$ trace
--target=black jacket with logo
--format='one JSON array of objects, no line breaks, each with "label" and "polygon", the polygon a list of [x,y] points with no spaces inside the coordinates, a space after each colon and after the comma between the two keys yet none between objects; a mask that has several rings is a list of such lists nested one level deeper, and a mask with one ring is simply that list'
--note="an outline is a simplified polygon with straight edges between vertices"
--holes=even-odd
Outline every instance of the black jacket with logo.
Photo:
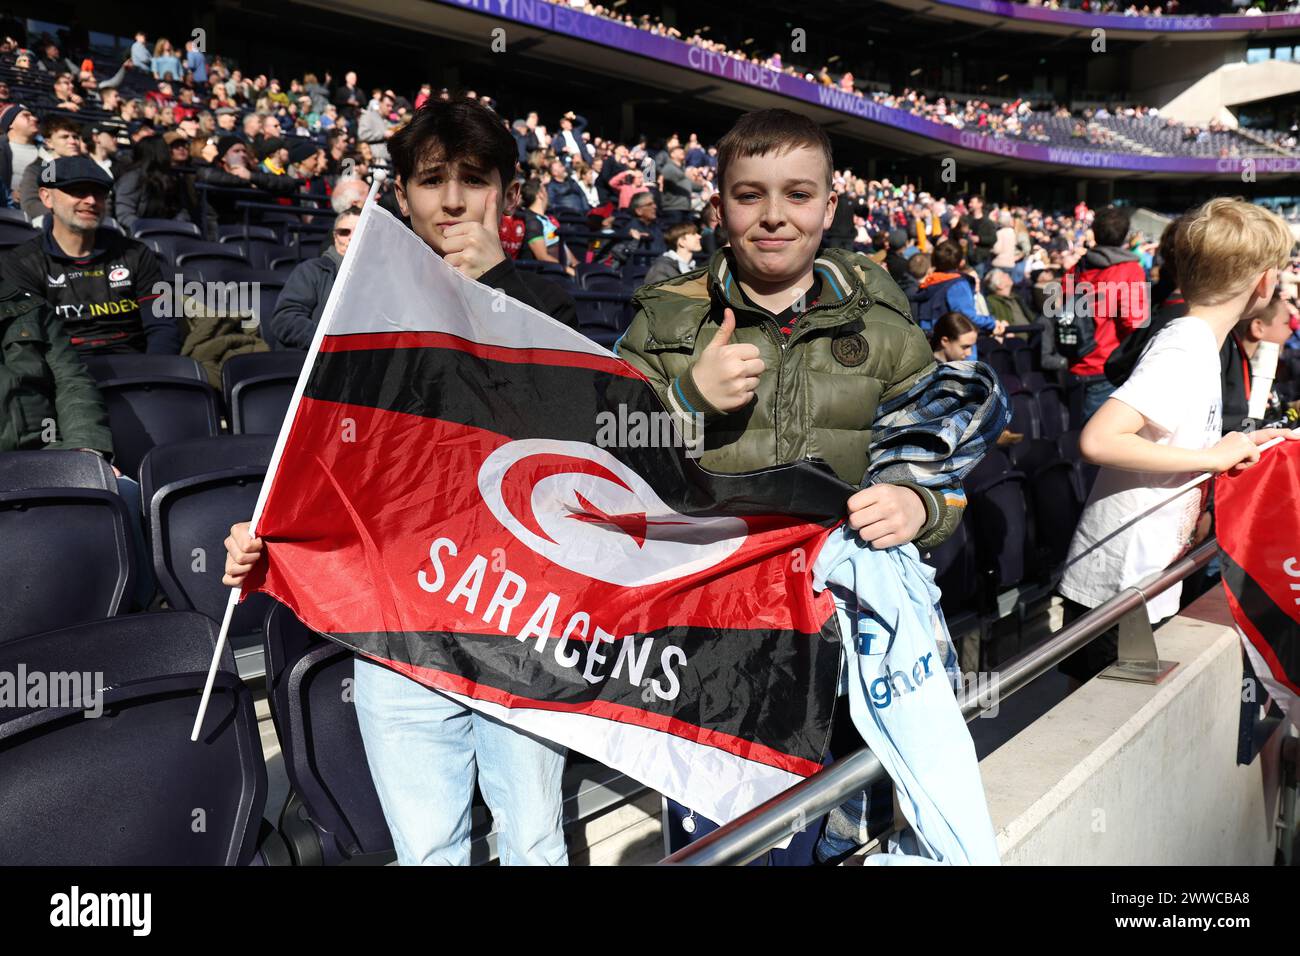
[{"label": "black jacket with logo", "polygon": [[178,355],[181,345],[176,320],[171,317],[155,317],[152,303],[156,296],[153,288],[163,279],[154,252],[144,245],[110,230],[98,230],[91,255],[78,259],[61,251],[48,226],[41,235],[10,250],[0,258],[0,274],[22,290],[48,301],[69,335],[73,346],[81,353],[144,352]]}]

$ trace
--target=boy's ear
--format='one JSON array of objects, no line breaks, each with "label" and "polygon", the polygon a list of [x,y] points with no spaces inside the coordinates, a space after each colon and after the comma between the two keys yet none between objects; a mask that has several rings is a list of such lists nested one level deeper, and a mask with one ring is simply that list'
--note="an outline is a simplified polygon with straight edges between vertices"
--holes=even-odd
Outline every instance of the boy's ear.
[{"label": "boy's ear", "polygon": [[399,174],[394,181],[394,189],[396,198],[403,217],[410,218],[410,211],[406,195],[404,183],[402,178]]},{"label": "boy's ear", "polygon": [[828,230],[832,225],[839,198],[839,194],[832,188],[829,193],[826,210],[824,215],[823,230]]},{"label": "boy's ear", "polygon": [[511,183],[505,188],[503,195],[503,204],[501,208],[502,212],[515,209],[521,203],[522,183],[512,179]]}]

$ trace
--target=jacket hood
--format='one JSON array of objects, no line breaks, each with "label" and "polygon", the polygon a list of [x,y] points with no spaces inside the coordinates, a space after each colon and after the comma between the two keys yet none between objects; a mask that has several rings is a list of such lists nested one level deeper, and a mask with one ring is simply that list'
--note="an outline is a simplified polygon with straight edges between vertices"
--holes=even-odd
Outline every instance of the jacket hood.
[{"label": "jacket hood", "polygon": [[1079,270],[1103,269],[1126,262],[1140,262],[1138,256],[1128,250],[1112,246],[1096,246],[1085,254],[1079,263]]}]

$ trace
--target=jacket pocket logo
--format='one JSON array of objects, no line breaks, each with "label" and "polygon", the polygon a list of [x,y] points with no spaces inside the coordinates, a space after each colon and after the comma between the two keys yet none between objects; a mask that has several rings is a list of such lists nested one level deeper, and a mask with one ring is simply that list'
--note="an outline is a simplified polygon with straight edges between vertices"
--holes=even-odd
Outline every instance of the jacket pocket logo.
[{"label": "jacket pocket logo", "polygon": [[868,359],[869,347],[864,337],[858,334],[842,335],[832,340],[831,349],[833,357],[842,365],[848,367],[856,367],[861,365]]}]

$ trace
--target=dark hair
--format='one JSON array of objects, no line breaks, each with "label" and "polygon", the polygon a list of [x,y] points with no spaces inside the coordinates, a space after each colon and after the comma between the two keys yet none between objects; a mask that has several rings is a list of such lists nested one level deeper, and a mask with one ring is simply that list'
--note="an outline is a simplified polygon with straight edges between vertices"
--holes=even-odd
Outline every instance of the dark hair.
[{"label": "dark hair", "polygon": [[138,142],[133,148],[134,160],[130,168],[139,171],[142,199],[141,216],[147,218],[173,218],[183,209],[192,207],[190,192],[193,188],[186,189],[172,169],[170,147],[161,136],[152,136]]},{"label": "dark hair", "polygon": [[664,233],[664,242],[668,249],[675,250],[678,240],[687,235],[699,233],[699,228],[694,222],[682,222],[669,227]]},{"label": "dark hair", "polygon": [[1193,217],[1189,210],[1168,223],[1163,231],[1159,242],[1157,255],[1159,263],[1159,272],[1160,284],[1171,290],[1179,287],[1178,265],[1174,252],[1177,245],[1176,241],[1178,230],[1184,227]]},{"label": "dark hair", "polygon": [[942,315],[936,322],[931,333],[930,342],[931,350],[938,350],[944,338],[955,341],[965,334],[975,330],[975,326],[963,313],[951,311]]},{"label": "dark hair", "polygon": [[937,245],[933,254],[933,264],[935,269],[940,272],[951,272],[956,270],[960,265],[964,257],[961,247],[957,243],[950,241],[944,241]]},{"label": "dark hair", "polygon": [[478,101],[463,98],[447,100],[431,98],[414,115],[408,124],[392,136],[388,145],[394,172],[405,183],[414,173],[419,163],[438,153],[442,161],[467,160],[499,172],[501,189],[506,189],[513,180],[517,163],[518,151],[514,138],[506,129],[500,116]]},{"label": "dark hair", "polygon": [[521,191],[521,205],[526,209],[530,208],[533,203],[544,188],[540,179],[535,178],[531,178],[523,184]]},{"label": "dark hair", "polygon": [[70,131],[79,138],[82,134],[82,124],[64,111],[55,111],[45,116],[40,123],[40,133],[42,137],[47,138],[51,136],[56,132],[62,130]]},{"label": "dark hair", "polygon": [[725,176],[728,165],[739,159],[775,153],[785,153],[801,147],[820,149],[826,161],[826,186],[831,187],[834,165],[830,140],[823,128],[810,118],[786,109],[770,109],[744,113],[717,144],[717,181],[719,190],[725,188]]},{"label": "dark hair", "polygon": [[1112,206],[1103,207],[1095,213],[1092,228],[1097,246],[1119,246],[1123,244],[1129,233],[1132,212],[1128,208]]}]

